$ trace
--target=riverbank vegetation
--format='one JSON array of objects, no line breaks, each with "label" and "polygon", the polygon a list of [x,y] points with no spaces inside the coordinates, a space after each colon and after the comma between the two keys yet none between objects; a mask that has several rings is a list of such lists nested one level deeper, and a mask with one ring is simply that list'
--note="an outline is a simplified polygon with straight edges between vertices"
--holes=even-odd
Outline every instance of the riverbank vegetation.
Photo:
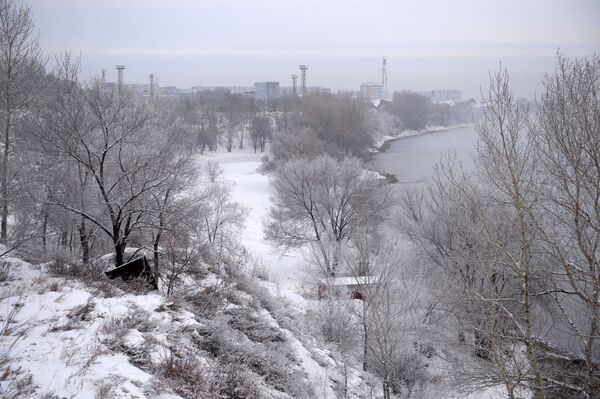
[{"label": "riverbank vegetation", "polygon": [[477,124],[479,139],[476,171],[466,174],[452,158],[439,165],[434,179],[424,188],[403,191],[398,222],[399,230],[417,247],[421,266],[431,277],[428,281],[433,301],[428,316],[443,321],[433,340],[453,342],[467,349],[482,361],[467,363],[458,358],[452,359],[456,377],[466,390],[502,384],[511,399],[531,392],[534,398],[597,397],[600,378],[600,353],[598,320],[600,316],[600,206],[600,105],[599,100],[600,60],[597,56],[572,61],[558,55],[555,73],[546,77],[537,112],[533,113],[513,99],[508,72],[503,70],[492,74],[484,117]]}]

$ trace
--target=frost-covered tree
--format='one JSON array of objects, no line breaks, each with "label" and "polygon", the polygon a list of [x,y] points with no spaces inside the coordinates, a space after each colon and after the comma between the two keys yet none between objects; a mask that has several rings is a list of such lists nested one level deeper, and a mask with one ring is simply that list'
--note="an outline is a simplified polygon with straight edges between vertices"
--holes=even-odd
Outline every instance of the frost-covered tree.
[{"label": "frost-covered tree", "polygon": [[272,132],[271,120],[269,116],[265,115],[256,115],[251,119],[250,128],[250,137],[252,141],[254,152],[258,150],[262,152],[265,150],[267,141],[271,138]]},{"label": "frost-covered tree", "polygon": [[599,117],[597,80],[600,69],[598,59],[570,62],[559,56],[557,71],[545,79],[546,89],[533,125],[526,108],[513,99],[507,72],[503,70],[492,75],[485,113],[478,125],[479,142],[476,174],[467,176],[452,164],[438,167],[438,173],[425,191],[407,193],[403,196],[401,229],[421,251],[430,267],[440,273],[440,277],[432,280],[432,287],[445,294],[439,298],[456,317],[460,345],[475,345],[472,353],[483,360],[472,364],[473,368],[459,368],[465,385],[490,386],[503,383],[510,397],[517,398],[526,390],[531,390],[537,398],[568,395],[597,396],[599,355],[596,343],[598,338],[598,246],[600,231],[597,226],[599,173],[596,160],[600,159],[597,130]]},{"label": "frost-covered tree", "polygon": [[151,129],[151,115],[147,104],[137,103],[126,91],[106,90],[101,82],[94,80],[82,86],[77,79],[77,74],[73,73],[65,79],[59,79],[57,83],[61,88],[55,94],[39,119],[40,123],[38,137],[42,145],[70,160],[74,167],[80,168],[89,180],[88,187],[94,195],[94,202],[88,206],[60,197],[51,197],[47,203],[65,209],[85,219],[105,234],[114,247],[116,265],[122,265],[124,252],[133,234],[141,228],[149,210],[141,205],[147,196],[154,194],[170,181],[173,158],[173,143],[168,136],[159,134],[158,129]]},{"label": "frost-covered tree", "polygon": [[562,386],[566,393],[573,392],[573,381],[586,381],[580,392],[591,398],[600,395],[600,58],[597,54],[589,58],[571,61],[559,54],[557,58],[555,73],[547,76],[544,82],[545,90],[541,99],[534,129],[535,144],[543,174],[540,184],[539,196],[542,200],[536,214],[544,251],[558,267],[553,273],[553,289],[549,293],[556,312],[560,332],[553,337],[562,343],[561,349],[552,354],[558,356],[567,353],[573,362],[581,362],[585,365],[581,374],[579,369],[557,370],[551,377],[550,385]]},{"label": "frost-covered tree", "polygon": [[318,254],[325,275],[335,275],[338,264],[337,249],[366,216],[374,220],[382,217],[390,203],[389,191],[382,181],[365,175],[361,162],[355,158],[346,158],[340,161],[325,155],[312,159],[293,159],[277,167],[272,177],[273,195],[273,205],[270,212],[271,219],[267,226],[267,236],[275,243],[286,248],[295,247],[312,246],[314,252]]},{"label": "frost-covered tree", "polygon": [[0,230],[0,241],[4,243],[7,239],[7,221],[9,213],[9,207],[15,200],[15,183],[18,179],[15,168],[11,169],[11,159],[14,155],[15,130],[19,121],[26,117],[32,110],[32,105],[41,93],[40,89],[44,72],[41,52],[31,14],[31,9],[12,0],[0,0],[0,118],[2,133],[2,161],[0,167],[0,205],[1,209]]}]

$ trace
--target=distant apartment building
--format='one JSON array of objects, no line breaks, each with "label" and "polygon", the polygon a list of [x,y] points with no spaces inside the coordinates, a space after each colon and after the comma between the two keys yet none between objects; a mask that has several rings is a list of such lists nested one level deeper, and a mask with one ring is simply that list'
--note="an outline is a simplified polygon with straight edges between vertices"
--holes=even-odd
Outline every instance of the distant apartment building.
[{"label": "distant apartment building", "polygon": [[[281,97],[288,96],[293,96],[294,94],[294,90],[292,86],[284,86],[279,88],[279,94]],[[295,90],[297,90],[296,95],[298,92],[298,88]]]},{"label": "distant apartment building", "polygon": [[454,103],[462,101],[462,92],[459,90],[432,90],[430,91],[424,91],[417,93],[430,98],[432,103]]},{"label": "distant apartment building", "polygon": [[360,85],[360,93],[361,97],[367,100],[371,101],[375,100],[379,100],[383,98],[383,89],[381,84],[373,82],[368,82]]},{"label": "distant apartment building", "polygon": [[158,95],[162,97],[178,97],[182,95],[183,94],[182,90],[174,86],[168,86],[164,87],[160,87],[158,91]]},{"label": "distant apartment building", "polygon": [[[329,94],[333,91],[329,88],[318,86],[310,86],[306,88],[308,94]],[[280,88],[279,93],[280,97],[287,96],[294,96],[294,90],[292,86],[284,86]],[[300,87],[297,87],[295,95],[300,96]]]},{"label": "distant apartment building", "polygon": [[255,82],[254,85],[255,98],[260,101],[266,101],[273,100],[278,98],[280,94],[279,82]]},{"label": "distant apartment building", "polygon": [[[151,88],[150,84],[126,84],[125,87],[130,91],[136,95],[142,96],[146,97],[151,95]],[[156,90],[156,86],[155,84],[155,88]]]},{"label": "distant apartment building", "polygon": [[332,92],[333,91],[329,88],[318,86],[310,86],[308,87],[307,88],[307,92],[310,94],[331,94]]},{"label": "distant apartment building", "polygon": [[249,94],[254,92],[254,88],[253,87],[241,86],[231,86],[230,88],[229,86],[230,92],[230,93],[235,94]]},{"label": "distant apartment building", "polygon": [[194,86],[190,89],[192,94],[202,93],[207,92],[225,92],[233,94],[247,94],[250,92],[254,92],[254,89],[252,87],[240,86]]}]

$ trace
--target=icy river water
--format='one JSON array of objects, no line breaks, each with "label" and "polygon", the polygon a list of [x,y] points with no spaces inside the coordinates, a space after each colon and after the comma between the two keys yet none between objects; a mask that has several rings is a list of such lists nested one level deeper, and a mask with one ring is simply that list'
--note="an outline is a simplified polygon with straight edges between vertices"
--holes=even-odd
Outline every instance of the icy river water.
[{"label": "icy river water", "polygon": [[388,148],[384,151],[374,155],[371,162],[373,169],[379,172],[393,174],[397,179],[399,184],[421,183],[432,176],[434,172],[434,165],[450,153],[455,153],[466,171],[474,167],[473,157],[477,142],[477,135],[474,126],[466,126],[401,138],[391,141]]}]

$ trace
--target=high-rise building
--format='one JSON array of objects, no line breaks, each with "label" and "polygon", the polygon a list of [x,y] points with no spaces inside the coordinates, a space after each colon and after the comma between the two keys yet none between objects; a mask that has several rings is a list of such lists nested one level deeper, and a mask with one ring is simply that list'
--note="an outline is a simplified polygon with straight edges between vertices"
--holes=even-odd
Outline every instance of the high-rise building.
[{"label": "high-rise building", "polygon": [[260,101],[266,101],[278,98],[280,89],[279,88],[279,82],[256,82],[254,84],[255,98]]},{"label": "high-rise building", "polygon": [[374,82],[368,82],[360,85],[360,93],[363,98],[370,101],[383,99],[383,89],[382,85]]}]

